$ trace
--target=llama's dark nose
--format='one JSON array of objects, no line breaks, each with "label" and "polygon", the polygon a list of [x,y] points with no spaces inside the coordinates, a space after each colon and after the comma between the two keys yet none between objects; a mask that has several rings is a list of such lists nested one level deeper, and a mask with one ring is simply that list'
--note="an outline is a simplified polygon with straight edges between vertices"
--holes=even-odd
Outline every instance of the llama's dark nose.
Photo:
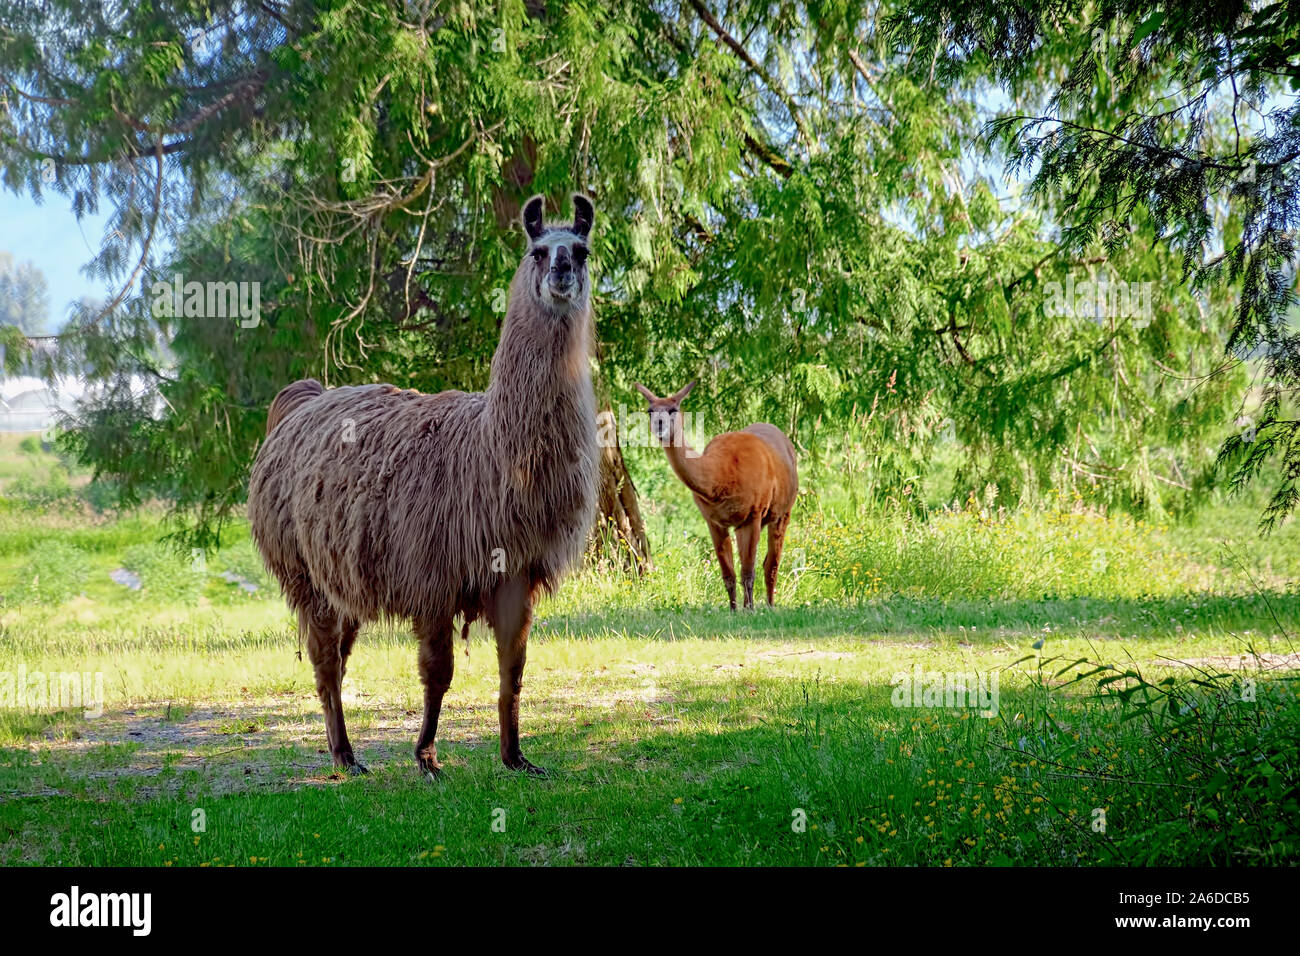
[{"label": "llama's dark nose", "polygon": [[558,275],[563,276],[572,272],[572,260],[569,252],[564,246],[556,250],[554,263],[552,271]]}]

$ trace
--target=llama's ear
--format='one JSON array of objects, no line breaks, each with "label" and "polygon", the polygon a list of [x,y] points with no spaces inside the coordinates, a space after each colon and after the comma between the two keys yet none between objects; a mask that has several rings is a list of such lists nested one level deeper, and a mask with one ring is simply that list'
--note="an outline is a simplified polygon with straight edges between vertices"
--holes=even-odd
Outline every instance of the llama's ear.
[{"label": "llama's ear", "polygon": [[692,381],[673,396],[674,400],[679,403],[685,399],[696,385],[696,381]]},{"label": "llama's ear", "polygon": [[527,201],[523,209],[522,217],[525,230],[531,240],[537,240],[545,231],[543,223],[544,199],[542,195],[536,195]]},{"label": "llama's ear", "polygon": [[658,399],[650,390],[640,383],[634,383],[634,387],[650,402],[654,402]]},{"label": "llama's ear", "polygon": [[594,209],[590,200],[584,195],[575,193],[572,198],[574,209],[574,232],[586,239],[594,221]]}]

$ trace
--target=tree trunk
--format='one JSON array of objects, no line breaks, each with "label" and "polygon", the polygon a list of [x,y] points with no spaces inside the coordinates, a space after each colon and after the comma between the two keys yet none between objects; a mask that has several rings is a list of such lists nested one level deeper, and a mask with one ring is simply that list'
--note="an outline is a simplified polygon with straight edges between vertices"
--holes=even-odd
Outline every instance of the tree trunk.
[{"label": "tree trunk", "polygon": [[[615,429],[610,429],[611,440],[602,443],[599,473],[597,519],[589,539],[588,548],[591,553],[617,560],[622,567],[640,574],[652,568],[648,536],[639,508],[637,492],[627,469]],[[601,414],[614,415],[610,409]]]}]

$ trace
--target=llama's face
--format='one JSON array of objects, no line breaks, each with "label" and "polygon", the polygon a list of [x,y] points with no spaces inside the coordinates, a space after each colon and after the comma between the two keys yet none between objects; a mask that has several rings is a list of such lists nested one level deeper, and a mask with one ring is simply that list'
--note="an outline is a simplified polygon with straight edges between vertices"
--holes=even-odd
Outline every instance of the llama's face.
[{"label": "llama's face", "polygon": [[593,208],[589,200],[579,194],[573,197],[575,216],[573,224],[560,227],[546,227],[543,222],[543,199],[536,196],[526,204],[523,215],[525,229],[530,241],[524,267],[531,270],[531,287],[538,301],[554,314],[561,315],[585,309],[589,301],[588,254],[588,238],[593,218]]},{"label": "llama's face", "polygon": [[528,254],[533,270],[533,289],[538,298],[554,312],[565,312],[584,306],[588,297],[588,280],[587,267],[588,247],[585,239],[566,229],[550,229],[531,244]]},{"label": "llama's face", "polygon": [[680,418],[680,406],[675,403],[665,401],[663,404],[653,405],[648,409],[651,433],[660,444],[666,446],[671,444]]},{"label": "llama's face", "polygon": [[681,424],[682,420],[681,402],[694,386],[693,382],[674,395],[664,398],[657,397],[650,390],[639,384],[635,386],[647,400],[650,430],[654,438],[663,446],[667,447],[678,441],[683,433]]}]

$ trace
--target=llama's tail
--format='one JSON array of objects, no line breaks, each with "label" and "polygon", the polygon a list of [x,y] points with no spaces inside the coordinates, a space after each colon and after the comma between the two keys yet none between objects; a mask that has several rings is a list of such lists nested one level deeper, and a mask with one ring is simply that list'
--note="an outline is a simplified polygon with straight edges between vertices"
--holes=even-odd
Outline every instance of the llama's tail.
[{"label": "llama's tail", "polygon": [[323,393],[325,389],[321,383],[313,378],[293,382],[278,393],[270,405],[267,422],[267,435],[271,432],[277,424],[303,403]]}]

